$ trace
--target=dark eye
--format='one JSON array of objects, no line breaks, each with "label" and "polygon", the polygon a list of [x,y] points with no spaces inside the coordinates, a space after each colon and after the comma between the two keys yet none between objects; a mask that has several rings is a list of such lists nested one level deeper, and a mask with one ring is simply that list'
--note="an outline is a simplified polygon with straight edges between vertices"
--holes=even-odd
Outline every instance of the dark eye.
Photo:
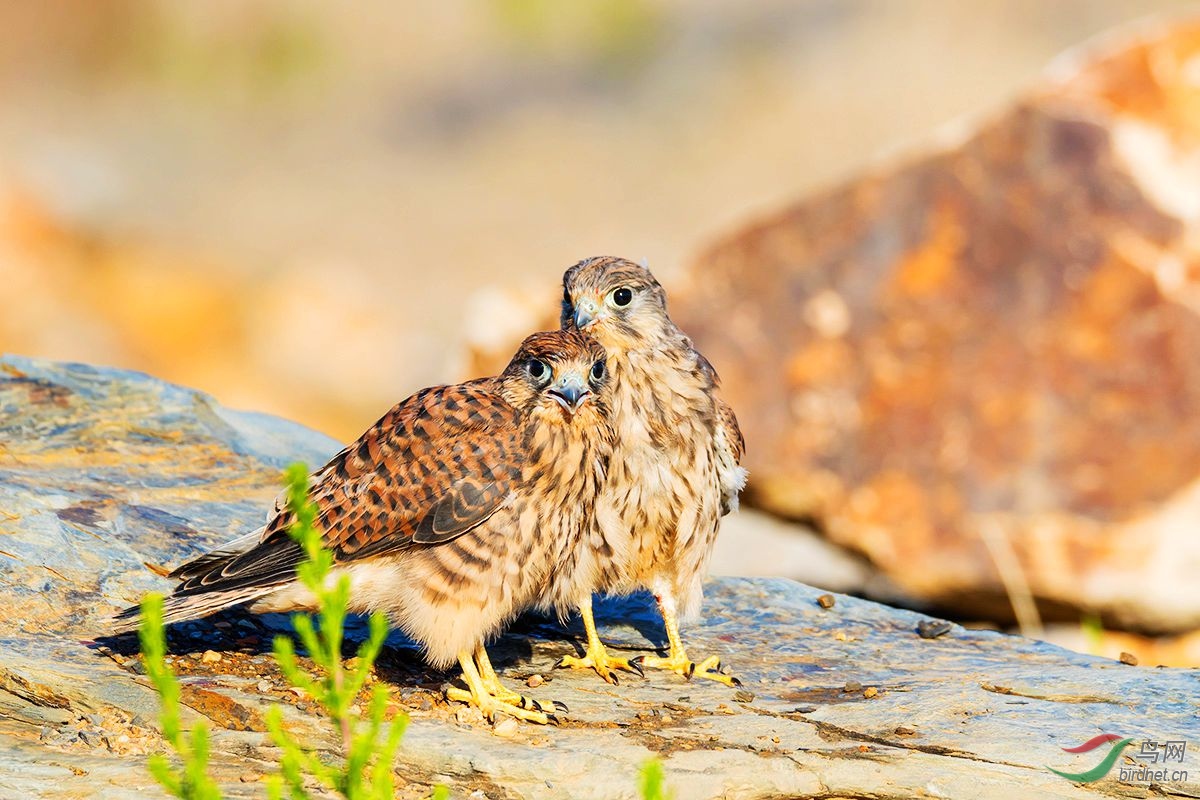
[{"label": "dark eye", "polygon": [[530,359],[527,366],[527,369],[530,376],[536,383],[541,384],[548,380],[550,375],[550,368],[543,362],[537,359]]},{"label": "dark eye", "polygon": [[625,286],[614,291],[612,297],[614,305],[621,307],[627,306],[631,302],[633,295],[632,289],[626,288]]},{"label": "dark eye", "polygon": [[591,380],[595,383],[602,381],[606,375],[606,369],[604,361],[598,361],[593,364],[590,372]]}]

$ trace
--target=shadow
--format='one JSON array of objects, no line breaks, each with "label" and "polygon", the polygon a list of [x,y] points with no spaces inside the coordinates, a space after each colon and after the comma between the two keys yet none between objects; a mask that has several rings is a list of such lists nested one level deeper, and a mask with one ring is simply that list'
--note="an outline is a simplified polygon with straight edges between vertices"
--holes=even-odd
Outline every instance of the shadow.
[{"label": "shadow", "polygon": [[[223,610],[203,619],[176,623],[166,626],[167,652],[176,656],[193,656],[211,650],[225,655],[272,656],[275,636],[282,635],[291,637],[296,653],[307,658],[308,652],[294,632],[290,614],[253,614],[240,607]],[[401,632],[392,629],[376,662],[377,675],[394,685],[438,689],[458,671],[457,664],[445,671],[432,667],[425,661],[420,646]],[[89,649],[105,655],[116,654],[129,658],[128,666],[140,674],[141,666],[136,657],[140,652],[140,643],[136,631],[117,635],[99,637],[83,644]],[[531,658],[533,649],[529,640],[523,636],[507,633],[487,648],[496,668],[518,664]],[[345,621],[342,649],[342,659],[353,658],[369,633],[367,616],[349,615]]]},{"label": "shadow", "polygon": [[[667,643],[664,627],[653,597],[648,591],[640,590],[630,595],[597,597],[593,604],[593,615],[602,640],[613,649],[626,650],[653,650],[665,651]],[[584,653],[586,634],[579,613],[574,613],[565,622],[552,615],[529,612],[517,619],[510,628],[510,633],[539,638],[547,641],[564,640],[574,644],[578,656]],[[631,641],[633,637],[627,635],[616,641],[612,640],[613,633],[629,628],[645,641],[640,643]]]},{"label": "shadow", "polygon": [[[291,637],[298,655],[307,656],[307,651],[294,632],[290,614],[275,613],[253,614],[240,607],[232,607],[200,619],[166,625],[167,652],[176,655],[191,655],[210,650],[223,653],[241,653],[247,655],[268,655],[272,653],[275,636],[282,635]],[[102,636],[85,644],[91,649],[103,649],[125,656],[133,656],[141,651],[137,632],[130,632],[111,636]],[[369,634],[366,616],[350,615],[345,622],[342,648],[343,658],[351,658]],[[420,647],[398,631],[392,630],[385,642],[385,651],[412,652],[418,659]]]},{"label": "shadow", "polygon": [[[275,633],[290,632],[290,622],[285,615],[251,615],[236,607],[220,611],[202,619],[166,625],[167,652],[178,655],[188,655],[209,650],[220,652],[238,652],[250,655],[270,654]],[[86,645],[91,649],[104,649],[123,656],[134,656],[140,652],[139,634],[135,631],[111,636],[100,636]]]},{"label": "shadow", "polygon": [[[307,657],[307,651],[295,635],[290,614],[251,614],[242,607],[233,607],[201,619],[175,623],[166,627],[167,652],[179,656],[197,655],[209,650],[225,654],[239,653],[248,656],[272,655],[275,636],[290,636],[298,654]],[[596,598],[594,615],[602,637],[614,650],[665,650],[667,644],[662,622],[651,594],[643,591],[628,596]],[[520,617],[496,640],[488,644],[488,652],[497,670],[528,662],[533,656],[533,639],[569,642],[581,656],[587,639],[579,614],[575,613],[564,624],[554,617],[531,612]],[[457,666],[442,671],[427,665],[419,645],[397,630],[391,630],[376,664],[380,677],[393,684],[432,688],[442,686],[451,674],[457,674]],[[134,658],[141,650],[136,631],[112,636],[99,637],[85,644],[89,649]],[[367,617],[351,614],[346,620],[342,651],[343,659],[351,659],[368,635]],[[645,641],[636,643],[629,634],[614,640],[622,630],[635,632]]]}]

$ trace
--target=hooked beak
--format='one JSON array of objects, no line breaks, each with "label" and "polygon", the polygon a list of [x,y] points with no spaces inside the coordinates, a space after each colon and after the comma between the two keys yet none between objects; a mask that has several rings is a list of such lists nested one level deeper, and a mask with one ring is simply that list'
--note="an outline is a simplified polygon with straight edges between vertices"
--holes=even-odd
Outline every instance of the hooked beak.
[{"label": "hooked beak", "polygon": [[577,329],[582,330],[597,320],[601,317],[601,310],[597,301],[590,298],[584,298],[575,306],[574,317],[574,323]]},{"label": "hooked beak", "polygon": [[569,372],[560,377],[558,381],[549,389],[549,393],[560,406],[570,415],[574,415],[590,394],[587,385],[580,374]]}]

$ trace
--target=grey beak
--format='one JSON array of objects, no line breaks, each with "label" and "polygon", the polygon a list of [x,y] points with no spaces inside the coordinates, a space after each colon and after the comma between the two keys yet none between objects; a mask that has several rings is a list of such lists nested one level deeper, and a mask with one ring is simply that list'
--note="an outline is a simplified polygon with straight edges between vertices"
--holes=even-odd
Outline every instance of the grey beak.
[{"label": "grey beak", "polygon": [[576,305],[573,320],[577,329],[582,330],[598,318],[599,313],[599,309],[596,303],[590,299],[583,299]]},{"label": "grey beak", "polygon": [[563,376],[549,389],[549,393],[561,407],[573,415],[589,395],[589,390],[581,376],[572,373]]}]

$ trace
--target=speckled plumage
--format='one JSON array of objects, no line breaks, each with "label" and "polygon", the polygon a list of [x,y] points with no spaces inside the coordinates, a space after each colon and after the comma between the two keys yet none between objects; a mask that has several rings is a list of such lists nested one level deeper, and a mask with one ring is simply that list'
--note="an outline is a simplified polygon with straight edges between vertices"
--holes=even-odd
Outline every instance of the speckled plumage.
[{"label": "speckled plumage", "polygon": [[565,272],[562,322],[564,329],[583,328],[603,345],[609,356],[612,421],[617,437],[610,474],[597,507],[603,543],[596,570],[570,576],[571,592],[579,602],[592,592],[626,592],[642,586],[651,590],[659,601],[676,656],[676,636],[671,635],[675,617],[690,618],[698,612],[702,598],[702,584],[722,516],[735,508],[746,474],[740,463],[745,445],[733,411],[719,395],[717,372],[667,316],[665,292],[648,270],[623,259],[603,257],[582,261]]},{"label": "speckled plumage", "polygon": [[[593,339],[577,332],[556,331],[529,336],[501,376],[423,390],[395,406],[362,436],[312,475],[310,495],[319,509],[318,525],[335,557],[333,576],[349,574],[353,612],[385,611],[394,625],[422,644],[431,663],[444,667],[464,652],[473,652],[515,615],[543,597],[553,569],[584,550],[579,543],[595,525],[594,504],[606,475],[614,436],[607,417],[604,351]],[[167,602],[167,621],[193,618],[239,602],[251,601],[253,612],[310,608],[313,598],[294,578],[303,551],[286,533],[291,517],[280,497],[262,533],[185,564],[172,575],[182,580]],[[555,387],[567,376],[580,376],[582,394],[573,412]],[[544,384],[531,374],[534,359],[551,370]]]}]

